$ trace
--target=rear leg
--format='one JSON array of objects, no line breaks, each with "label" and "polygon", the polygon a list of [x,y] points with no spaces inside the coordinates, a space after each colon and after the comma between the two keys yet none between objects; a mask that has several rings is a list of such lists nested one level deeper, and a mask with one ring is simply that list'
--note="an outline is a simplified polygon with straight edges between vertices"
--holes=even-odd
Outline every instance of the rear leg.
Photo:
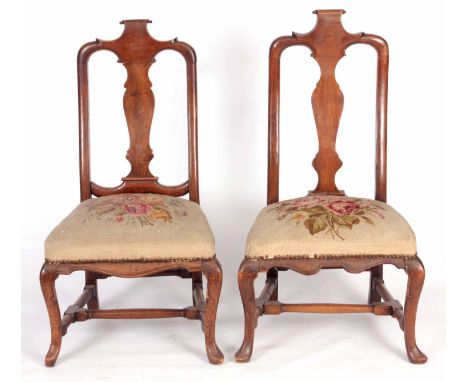
[{"label": "rear leg", "polygon": [[87,304],[88,309],[97,310],[99,309],[98,287],[97,283],[98,275],[97,273],[89,271],[85,271],[85,285],[90,285],[94,286],[93,293],[93,295]]}]

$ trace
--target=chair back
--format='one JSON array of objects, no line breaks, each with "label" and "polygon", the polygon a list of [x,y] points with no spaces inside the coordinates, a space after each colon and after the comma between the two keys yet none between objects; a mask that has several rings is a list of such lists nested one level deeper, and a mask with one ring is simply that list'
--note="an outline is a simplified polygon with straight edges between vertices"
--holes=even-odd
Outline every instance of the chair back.
[{"label": "chair back", "polygon": [[[137,192],[181,196],[189,193],[190,200],[199,203],[197,136],[197,101],[196,78],[196,54],[191,46],[176,39],[168,41],[159,41],[151,37],[147,29],[148,20],[123,20],[124,30],[120,38],[110,41],[97,40],[83,45],[78,54],[79,125],[80,139],[80,179],[81,201],[96,196]],[[90,166],[88,62],[91,55],[102,50],[112,51],[118,58],[118,62],[124,65],[127,72],[123,105],[130,138],[130,144],[126,157],[131,165],[130,173],[122,179],[122,183],[115,187],[104,187],[91,182]],[[172,50],[180,53],[186,61],[187,79],[188,154],[188,180],[180,185],[168,186],[160,184],[157,177],[150,172],[149,164],[154,155],[150,145],[150,132],[155,105],[151,84],[148,74],[157,54],[166,50]]]},{"label": "chair back", "polygon": [[375,180],[376,184],[375,199],[386,202],[386,156],[387,104],[388,69],[389,56],[387,42],[379,36],[364,33],[350,34],[344,28],[341,22],[341,16],[346,12],[342,10],[319,10],[314,12],[317,16],[317,21],[313,30],[305,34],[294,33],[290,36],[280,37],[274,40],[270,48],[269,61],[269,110],[268,187],[267,204],[276,203],[279,199],[279,119],[280,105],[280,59],[283,51],[292,46],[306,46],[311,50],[311,54],[317,62],[320,68],[321,76],[312,95],[312,107],[318,135],[319,150],[314,159],[312,164],[318,175],[318,182],[316,187],[311,193],[345,194],[336,187],[335,176],[342,163],[335,149],[339,123],[343,108],[343,96],[335,77],[335,68],[349,46],[356,44],[366,44],[375,48],[378,57],[377,66],[376,127],[376,167]]}]

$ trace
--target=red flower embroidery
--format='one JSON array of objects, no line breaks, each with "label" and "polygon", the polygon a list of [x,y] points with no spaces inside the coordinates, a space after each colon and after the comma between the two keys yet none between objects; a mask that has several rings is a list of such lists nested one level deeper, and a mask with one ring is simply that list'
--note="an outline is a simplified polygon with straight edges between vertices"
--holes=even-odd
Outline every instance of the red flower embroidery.
[{"label": "red flower embroidery", "polygon": [[99,219],[104,219],[116,223],[127,224],[140,224],[141,226],[154,225],[156,221],[160,221],[172,223],[174,214],[181,217],[187,216],[188,213],[181,200],[154,194],[121,194],[99,198],[89,207],[90,216]]},{"label": "red flower embroidery", "polygon": [[339,215],[350,215],[360,208],[358,204],[352,201],[346,201],[338,200],[327,204],[326,207],[334,212]]},{"label": "red flower embroidery", "polygon": [[386,209],[378,203],[370,200],[366,200],[328,195],[312,195],[306,197],[285,201],[280,203],[270,211],[276,211],[278,220],[282,220],[291,215],[289,221],[294,221],[298,226],[301,221],[311,235],[315,235],[321,232],[345,240],[341,230],[344,229],[350,230],[357,224],[364,222],[371,225],[375,225],[372,215],[385,219],[383,212]]},{"label": "red flower embroidery", "polygon": [[123,204],[125,209],[128,213],[138,215],[142,215],[147,213],[151,210],[151,206],[142,203],[136,202],[130,202],[132,203]]}]

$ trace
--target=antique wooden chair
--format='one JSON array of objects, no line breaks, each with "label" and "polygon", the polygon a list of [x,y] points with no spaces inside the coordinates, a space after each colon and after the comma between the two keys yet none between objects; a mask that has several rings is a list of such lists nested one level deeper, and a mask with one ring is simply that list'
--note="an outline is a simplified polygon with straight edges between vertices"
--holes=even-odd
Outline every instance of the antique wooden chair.
[{"label": "antique wooden chair", "polygon": [[[391,315],[397,319],[404,334],[408,359],[414,363],[424,363],[428,359],[417,347],[415,339],[416,310],[424,279],[424,267],[417,255],[415,237],[409,225],[393,208],[386,204],[386,135],[388,56],[388,44],[380,37],[364,33],[348,34],[341,24],[342,10],[318,10],[316,27],[310,32],[277,38],[271,45],[269,59],[269,141],[267,206],[259,214],[248,236],[245,258],[239,269],[238,280],[245,313],[245,331],[243,343],[235,355],[238,362],[248,362],[252,354],[255,325],[259,316],[287,312],[320,313],[373,313],[377,315]],[[375,200],[348,197],[335,185],[335,175],[342,164],[335,149],[338,126],[343,107],[343,96],[335,79],[335,68],[347,48],[354,44],[367,44],[375,49],[378,57],[377,76],[376,133],[376,185]],[[312,104],[319,142],[319,151],[312,163],[318,174],[318,185],[305,197],[279,202],[279,112],[280,58],[283,51],[289,47],[298,45],[309,47],[322,73],[312,96]],[[313,275],[323,269],[342,268],[351,273],[370,271],[370,283],[368,304],[283,304],[278,299],[278,271],[292,270],[305,275]],[[391,264],[406,271],[408,278],[405,308],[388,292],[383,279],[383,264]],[[259,297],[255,297],[254,282],[259,272],[266,272],[266,284]]]},{"label": "antique wooden chair", "polygon": [[[45,261],[40,274],[41,286],[49,314],[51,329],[51,344],[45,359],[46,366],[54,366],[59,353],[62,339],[71,323],[93,319],[141,319],[179,317],[201,320],[208,358],[211,363],[218,364],[224,360],[215,340],[215,319],[222,281],[222,269],[215,255],[214,239],[207,221],[199,206],[199,194],[197,152],[196,54],[191,46],[176,39],[169,41],[159,41],[152,38],[147,31],[148,20],[124,20],[124,32],[118,39],[110,41],[97,40],[83,45],[78,54],[80,155],[80,178],[81,204],[54,229],[45,242]],[[123,102],[130,140],[127,157],[132,169],[119,186],[111,188],[103,187],[90,181],[90,166],[87,64],[91,55],[102,50],[113,52],[125,67],[128,74]],[[181,54],[186,62],[188,108],[188,182],[175,186],[162,186],[148,168],[153,155],[149,140],[154,107],[154,98],[148,73],[157,53],[170,49]],[[182,309],[99,309],[97,281],[111,276],[130,278],[153,276],[175,276],[192,279],[193,306]],[[59,275],[67,275],[77,271],[86,271],[84,291],[74,304],[68,307],[61,318],[54,282]],[[207,278],[207,297],[205,302],[202,275]],[[188,193],[190,200],[178,198]]]}]

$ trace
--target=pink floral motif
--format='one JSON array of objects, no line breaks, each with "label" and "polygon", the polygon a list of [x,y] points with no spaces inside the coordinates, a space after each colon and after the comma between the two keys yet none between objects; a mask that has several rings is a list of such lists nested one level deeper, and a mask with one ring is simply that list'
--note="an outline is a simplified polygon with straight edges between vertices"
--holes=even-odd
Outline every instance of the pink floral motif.
[{"label": "pink floral motif", "polygon": [[135,202],[131,203],[123,204],[125,209],[128,213],[133,214],[140,215],[148,213],[151,209],[151,205]]},{"label": "pink floral motif", "polygon": [[332,202],[325,205],[325,207],[331,210],[335,213],[339,215],[350,215],[354,213],[355,211],[359,209],[359,205],[356,202],[347,200],[337,200]]},{"label": "pink floral motif", "polygon": [[96,219],[128,224],[153,225],[157,221],[173,223],[173,214],[180,217],[187,216],[186,207],[180,199],[153,194],[120,194],[96,199],[88,208],[89,216]]},{"label": "pink floral motif", "polygon": [[312,236],[323,231],[326,234],[330,234],[333,238],[337,237],[344,240],[341,230],[346,229],[351,230],[354,225],[358,224],[362,221],[371,225],[375,225],[373,218],[374,216],[384,219],[384,213],[385,209],[383,205],[375,201],[331,195],[312,195],[279,203],[275,207],[270,210],[276,212],[279,221],[289,216],[289,221],[295,221],[298,225],[301,221]]}]

